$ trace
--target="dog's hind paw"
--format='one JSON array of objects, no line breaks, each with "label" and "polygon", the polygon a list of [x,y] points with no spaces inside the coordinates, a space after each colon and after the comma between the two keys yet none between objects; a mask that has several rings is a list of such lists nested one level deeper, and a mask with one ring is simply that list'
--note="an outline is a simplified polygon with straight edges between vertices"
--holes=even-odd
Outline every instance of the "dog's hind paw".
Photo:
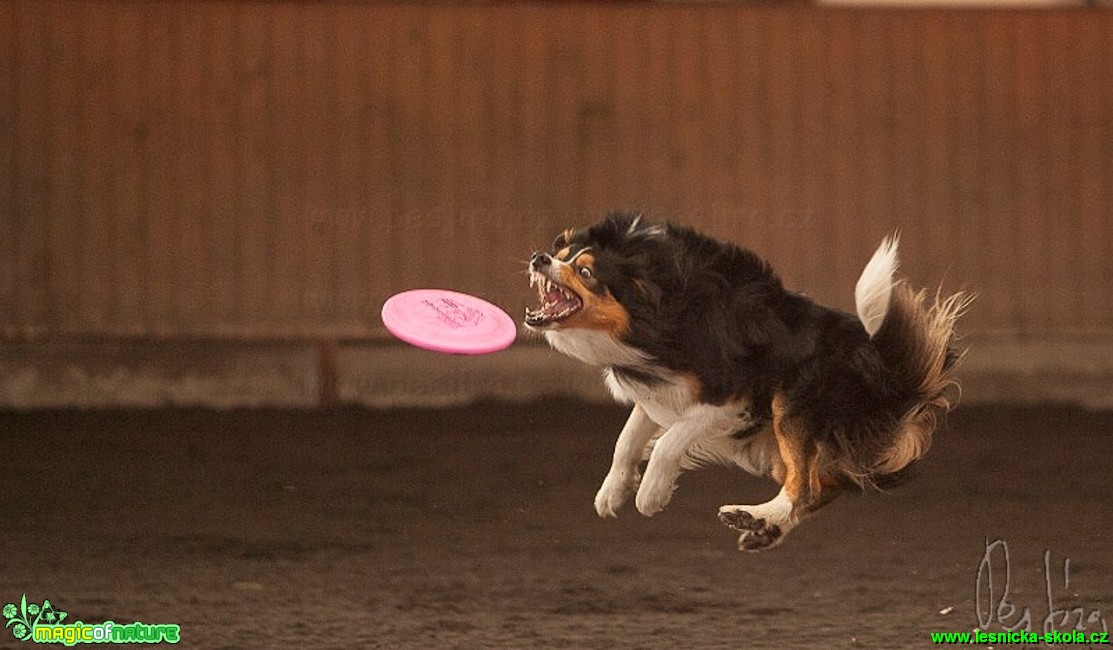
[{"label": "dog's hind paw", "polygon": [[774,547],[783,540],[784,532],[779,525],[767,522],[765,518],[755,516],[743,507],[739,506],[723,506],[719,512],[719,518],[726,526],[743,533],[739,539],[738,545],[740,550],[747,551],[759,551]]}]

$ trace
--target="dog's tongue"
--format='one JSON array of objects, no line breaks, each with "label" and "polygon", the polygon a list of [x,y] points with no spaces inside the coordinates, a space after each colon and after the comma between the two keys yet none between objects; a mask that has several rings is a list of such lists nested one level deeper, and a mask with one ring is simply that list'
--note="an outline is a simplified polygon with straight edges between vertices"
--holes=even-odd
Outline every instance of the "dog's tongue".
[{"label": "dog's tongue", "polygon": [[560,319],[570,315],[580,308],[580,301],[575,295],[555,284],[551,284],[538,294],[541,303],[536,309],[527,311],[527,320],[533,325]]},{"label": "dog's tongue", "polygon": [[558,313],[570,306],[576,306],[576,302],[570,298],[567,293],[556,288],[553,288],[546,292],[542,306],[542,310],[548,312]]}]

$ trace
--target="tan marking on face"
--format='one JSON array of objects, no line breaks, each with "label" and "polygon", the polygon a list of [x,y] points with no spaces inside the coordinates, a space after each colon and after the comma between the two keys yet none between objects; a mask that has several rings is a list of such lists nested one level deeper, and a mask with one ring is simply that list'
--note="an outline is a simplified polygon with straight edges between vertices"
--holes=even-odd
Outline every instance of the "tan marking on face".
[{"label": "tan marking on face", "polygon": [[[560,268],[560,282],[575,292],[583,303],[582,309],[558,324],[563,328],[580,328],[604,331],[617,338],[628,331],[630,323],[629,314],[621,304],[608,292],[601,296],[594,293],[587,288],[578,274],[576,266],[567,263]],[[579,259],[590,258],[589,254],[582,254]]]},{"label": "tan marking on face", "polygon": [[566,246],[556,253],[555,258],[566,262],[571,252],[571,248]]}]

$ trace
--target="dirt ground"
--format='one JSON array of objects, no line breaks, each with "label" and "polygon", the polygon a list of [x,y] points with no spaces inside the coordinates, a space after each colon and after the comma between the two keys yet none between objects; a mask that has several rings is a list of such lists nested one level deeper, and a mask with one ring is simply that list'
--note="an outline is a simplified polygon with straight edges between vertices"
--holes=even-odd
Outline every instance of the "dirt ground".
[{"label": "dirt ground", "polygon": [[[791,534],[782,547],[759,555],[735,551],[736,537],[714,517],[719,504],[763,501],[775,492],[774,485],[722,468],[686,474],[668,510],[648,520],[629,507],[615,520],[600,520],[591,507],[625,413],[616,407],[558,401],[530,404],[483,404],[448,411],[139,411],[0,414],[0,603],[49,600],[73,620],[180,624],[184,648],[932,648],[929,631],[967,631],[978,625],[977,592],[987,630],[1018,623],[1026,607],[1037,632],[1050,610],[1080,610],[1089,631],[1113,626],[1113,415],[1062,408],[960,407],[948,420],[918,478],[898,491],[842,498]],[[987,543],[1001,539],[1008,545],[1008,564],[998,544],[983,567]],[[0,647],[19,647],[9,630],[0,630]]]}]

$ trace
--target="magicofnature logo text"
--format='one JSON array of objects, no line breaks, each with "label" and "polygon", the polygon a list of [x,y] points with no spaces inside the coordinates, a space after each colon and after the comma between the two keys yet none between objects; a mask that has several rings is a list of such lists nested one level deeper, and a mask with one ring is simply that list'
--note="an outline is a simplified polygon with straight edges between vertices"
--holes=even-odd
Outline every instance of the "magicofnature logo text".
[{"label": "magicofnature logo text", "polygon": [[139,622],[120,624],[110,621],[89,624],[79,621],[72,623],[63,623],[69,613],[57,609],[48,599],[40,605],[29,601],[24,593],[18,607],[11,602],[3,606],[2,613],[6,621],[5,628],[10,628],[16,640],[71,646],[81,643],[143,643],[147,644],[162,643],[178,643],[180,639],[180,626],[176,624],[146,624]]}]

